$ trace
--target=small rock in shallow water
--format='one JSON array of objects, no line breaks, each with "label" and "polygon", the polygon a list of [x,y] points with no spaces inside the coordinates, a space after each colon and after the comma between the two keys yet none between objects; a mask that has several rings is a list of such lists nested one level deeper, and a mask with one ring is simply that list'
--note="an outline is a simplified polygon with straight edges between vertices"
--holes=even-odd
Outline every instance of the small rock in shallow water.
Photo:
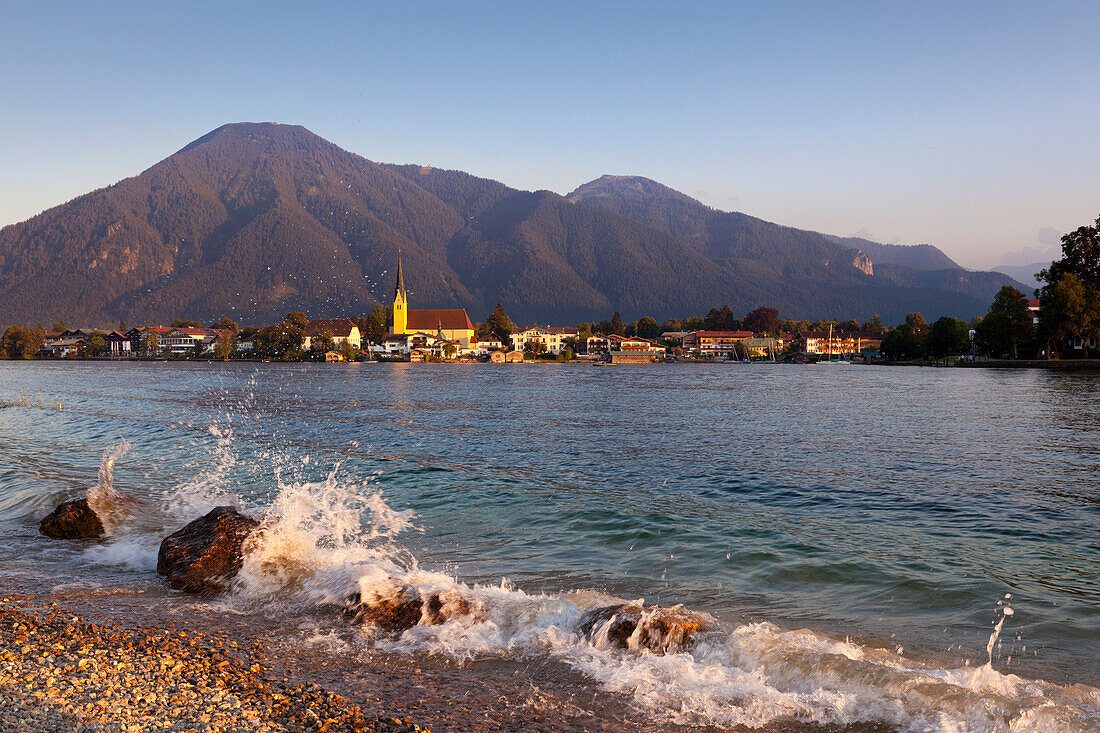
[{"label": "small rock in shallow water", "polygon": [[366,591],[353,594],[346,599],[343,611],[345,616],[355,623],[371,623],[388,632],[400,632],[418,625],[438,625],[457,618],[468,617],[474,620],[485,618],[482,609],[454,590],[445,590],[437,592],[423,592],[414,586],[390,578],[390,583],[374,584]]},{"label": "small rock in shallow water", "polygon": [[596,609],[585,614],[581,622],[581,630],[596,646],[609,645],[614,647],[665,652],[688,647],[697,639],[697,634],[717,628],[716,620],[708,614],[689,611],[680,605],[671,607],[649,606],[634,603],[613,605]]},{"label": "small rock in shallow water", "polygon": [[240,513],[232,506],[220,506],[199,519],[195,520],[162,541],[158,554],[157,573],[166,576],[172,588],[198,593],[217,593],[224,589],[227,582],[235,576],[243,564],[243,543],[259,527],[257,521]]},{"label": "small rock in shallow water", "polygon": [[86,498],[82,498],[61,503],[51,514],[41,520],[40,527],[41,533],[51,538],[64,539],[87,539],[101,537],[104,533],[104,527],[100,519],[90,507]]}]

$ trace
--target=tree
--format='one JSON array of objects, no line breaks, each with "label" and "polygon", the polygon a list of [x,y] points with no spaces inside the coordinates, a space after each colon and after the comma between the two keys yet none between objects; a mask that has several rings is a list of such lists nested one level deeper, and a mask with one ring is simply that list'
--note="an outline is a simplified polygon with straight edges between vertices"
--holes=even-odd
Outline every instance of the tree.
[{"label": "tree", "polygon": [[487,336],[491,334],[500,339],[502,343],[507,344],[511,336],[517,329],[516,325],[508,316],[499,301],[492,312],[481,326],[481,330],[476,334],[479,338]]},{"label": "tree", "polygon": [[228,317],[224,317],[216,323],[211,325],[211,328],[222,330],[227,330],[232,332],[235,334],[240,331],[238,324]]},{"label": "tree", "polygon": [[356,351],[349,341],[345,339],[342,343],[340,351],[343,358],[347,361],[356,361],[358,355]]},{"label": "tree", "polygon": [[[1088,289],[1074,273],[1066,272],[1056,283],[1046,288],[1040,306],[1040,329],[1049,341],[1061,342],[1087,334],[1094,333],[1100,328],[1100,292]],[[1085,339],[1085,357],[1088,357],[1088,340]]]},{"label": "tree", "polygon": [[51,327],[51,331],[57,333],[63,332],[68,329],[63,321],[58,321]]},{"label": "tree", "polygon": [[141,341],[141,352],[147,356],[156,356],[159,352],[159,334],[150,326],[146,328]]},{"label": "tree", "polygon": [[171,324],[171,327],[176,328],[197,328],[201,327],[201,323],[199,321],[191,320],[182,320],[176,317]]},{"label": "tree", "polygon": [[541,342],[533,340],[527,340],[523,349],[525,357],[529,356],[534,357],[547,351],[546,345]]},{"label": "tree", "polygon": [[1073,273],[1087,287],[1095,289],[1100,287],[1100,215],[1094,225],[1081,227],[1064,235],[1061,239],[1062,245],[1062,259],[1051,263],[1051,268],[1043,269],[1036,277],[1050,286],[1058,282],[1065,273]]},{"label": "tree", "polygon": [[192,347],[192,358],[200,358],[205,354],[206,349],[205,345],[202,340],[195,340],[195,341]]},{"label": "tree", "polygon": [[216,342],[215,349],[215,355],[221,359],[228,359],[236,352],[236,339],[234,335],[235,330],[225,329],[219,336]]},{"label": "tree", "polygon": [[1011,353],[1013,358],[1018,358],[1018,345],[1032,334],[1033,326],[1032,317],[1028,310],[1027,298],[1012,286],[1005,285],[998,291],[988,312],[977,329],[976,337],[980,345],[992,356],[1001,356]]},{"label": "tree", "polygon": [[301,355],[301,349],[304,338],[304,329],[284,321],[283,323],[261,328],[255,336],[255,350],[261,357],[289,360],[299,359]]},{"label": "tree", "polygon": [[334,350],[334,340],[332,330],[324,330],[323,332],[311,338],[310,351],[316,354],[324,354],[330,351]]},{"label": "tree", "polygon": [[881,318],[878,314],[874,314],[871,319],[862,325],[862,330],[867,333],[878,334],[884,334],[886,330]]},{"label": "tree", "polygon": [[939,318],[932,326],[928,338],[928,350],[933,357],[942,358],[966,353],[970,348],[969,327],[967,323],[959,319],[947,316]]},{"label": "tree", "polygon": [[105,354],[107,350],[106,334],[96,329],[88,339],[85,346],[88,355],[93,356],[101,356]]},{"label": "tree", "polygon": [[741,326],[745,329],[755,333],[770,334],[775,334],[779,332],[779,326],[778,309],[767,307],[760,307],[750,313],[743,318]]},{"label": "tree", "polygon": [[608,328],[608,333],[612,334],[621,335],[625,335],[625,327],[621,316],[619,312],[615,311]]},{"label": "tree", "polygon": [[646,316],[638,320],[635,328],[637,336],[648,339],[655,339],[662,333],[661,328],[656,319],[650,316]]},{"label": "tree", "polygon": [[837,326],[837,330],[842,333],[855,333],[861,331],[861,325],[859,321],[855,319],[850,319],[840,322]]},{"label": "tree", "polygon": [[742,341],[736,341],[732,348],[730,359],[733,360],[748,360],[750,357],[750,353],[748,348]]},{"label": "tree", "polygon": [[907,315],[905,321],[916,333],[921,333],[927,326],[927,321],[921,312],[914,312]]},{"label": "tree", "polygon": [[1100,269],[1100,216],[1093,226],[1083,226],[1062,236],[1062,258],[1036,275],[1044,284],[1038,292],[1040,304],[1040,330],[1049,342],[1090,335],[1100,328]]},{"label": "tree", "polygon": [[564,361],[571,361],[575,359],[575,352],[573,348],[566,346],[561,353]]},{"label": "tree", "polygon": [[923,342],[920,334],[908,323],[903,323],[890,331],[886,334],[880,347],[881,352],[890,360],[896,361],[919,358],[923,352]]},{"label": "tree", "polygon": [[0,358],[9,359],[31,359],[44,347],[45,333],[42,328],[26,329],[12,325],[4,333],[0,343]]},{"label": "tree", "polygon": [[723,331],[735,330],[735,320],[732,311],[727,304],[720,309],[711,308],[704,320],[704,330]]},{"label": "tree", "polygon": [[295,311],[287,314],[283,322],[304,330],[308,325],[309,320],[305,313],[299,311]]},{"label": "tree", "polygon": [[389,332],[392,322],[392,307],[378,304],[367,317],[356,317],[351,320],[358,326],[362,339],[370,343],[379,344]]},{"label": "tree", "polygon": [[450,359],[454,358],[457,353],[457,346],[453,343],[446,343],[443,348],[443,354],[446,359]]}]

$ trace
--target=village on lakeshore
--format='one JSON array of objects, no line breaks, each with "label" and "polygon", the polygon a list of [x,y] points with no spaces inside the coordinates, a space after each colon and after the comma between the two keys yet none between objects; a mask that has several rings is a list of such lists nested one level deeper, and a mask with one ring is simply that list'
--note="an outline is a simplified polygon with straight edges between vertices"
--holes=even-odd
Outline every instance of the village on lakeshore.
[{"label": "village on lakeshore", "polygon": [[[206,327],[197,321],[176,320],[170,325],[120,326],[116,329],[70,328],[59,322],[50,329],[9,326],[0,341],[0,357],[7,359],[171,359],[354,362],[367,361],[515,363],[534,362],[582,362],[628,364],[668,362],[927,363],[976,364],[995,359],[1087,358],[1100,343],[1095,328],[1041,338],[1042,299],[1028,299],[1011,285],[1001,289],[986,315],[968,322],[945,315],[930,325],[920,313],[911,313],[903,323],[889,329],[877,315],[862,324],[857,320],[780,320],[778,310],[763,306],[738,319],[727,306],[712,309],[705,317],[693,316],[659,323],[650,316],[626,324],[617,311],[610,320],[569,326],[537,325],[517,328],[499,303],[485,321],[474,324],[465,309],[411,309],[399,253],[392,307],[379,305],[366,317],[309,318],[304,312],[290,312],[280,324],[242,327],[227,317]],[[1047,311],[1059,307],[1055,300]]]}]

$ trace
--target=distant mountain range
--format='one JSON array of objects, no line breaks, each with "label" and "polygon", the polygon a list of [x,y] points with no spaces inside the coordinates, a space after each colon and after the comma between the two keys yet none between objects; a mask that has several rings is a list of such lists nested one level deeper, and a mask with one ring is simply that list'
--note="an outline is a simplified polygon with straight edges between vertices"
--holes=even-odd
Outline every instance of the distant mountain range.
[{"label": "distant mountain range", "polygon": [[930,244],[908,247],[824,235],[717,210],[644,177],[605,176],[582,186],[566,197],[547,191],[525,192],[465,173],[415,165],[378,164],[339,148],[299,126],[243,122],[218,128],[137,176],[93,192],[0,231],[0,324],[64,321],[71,324],[143,323],[180,317],[206,319],[227,314],[244,323],[269,321],[297,309],[316,317],[361,314],[390,299],[399,249],[413,307],[466,307],[477,320],[499,301],[519,323],[573,323],[621,312],[624,318],[690,316],[726,304],[739,313],[764,305],[777,307],[785,317],[868,317],[877,312],[894,323],[912,311],[968,317],[983,312],[1003,284],[1021,285],[1003,273],[966,271]]},{"label": "distant mountain range", "polygon": [[1022,291],[1030,298],[1034,296],[1034,290],[1042,286],[1035,276],[1042,270],[1051,267],[1051,262],[1049,261],[1022,265],[1000,265],[992,269],[1013,278],[1026,286],[1027,289]]}]

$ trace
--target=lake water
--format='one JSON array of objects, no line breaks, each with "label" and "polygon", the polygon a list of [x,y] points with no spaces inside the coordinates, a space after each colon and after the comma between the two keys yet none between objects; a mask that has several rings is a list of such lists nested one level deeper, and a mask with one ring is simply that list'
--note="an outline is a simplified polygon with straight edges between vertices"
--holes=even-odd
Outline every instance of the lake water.
[{"label": "lake water", "polygon": [[[218,503],[234,503],[266,519],[270,538],[225,604],[226,614],[283,608],[298,634],[302,609],[341,597],[387,574],[421,586],[454,587],[486,605],[488,618],[413,629],[399,638],[363,638],[372,647],[462,660],[549,655],[657,719],[693,724],[758,726],[782,718],[830,725],[872,720],[900,730],[1100,730],[1100,373],[776,365],[338,365],[0,362],[0,399],[35,403],[0,409],[0,528],[5,578],[78,576],[112,588],[149,583],[160,538]],[[717,616],[722,627],[692,648],[666,656],[603,648],[576,633],[580,613],[616,598],[687,607]],[[105,542],[70,550],[34,535],[35,523],[58,502],[99,485],[151,503],[155,517],[120,517]],[[168,592],[158,602],[185,602]]]}]

